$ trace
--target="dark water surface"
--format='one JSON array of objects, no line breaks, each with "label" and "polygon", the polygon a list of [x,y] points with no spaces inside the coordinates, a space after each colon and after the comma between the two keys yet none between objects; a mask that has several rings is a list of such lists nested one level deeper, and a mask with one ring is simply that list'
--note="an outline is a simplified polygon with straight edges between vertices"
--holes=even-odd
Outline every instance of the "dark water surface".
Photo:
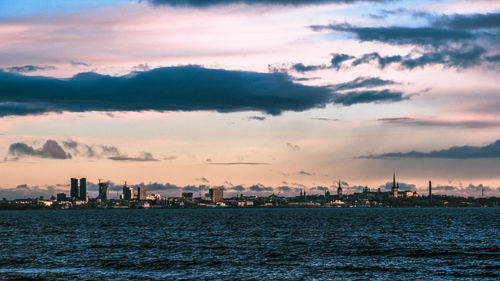
[{"label": "dark water surface", "polygon": [[224,279],[279,280],[391,280],[498,280],[500,268],[500,208],[478,208],[448,209],[432,208],[428,209],[202,209],[178,210],[58,210],[0,211],[0,279],[31,280],[66,280],[70,279],[89,280],[164,280],[175,279],[218,280]]}]

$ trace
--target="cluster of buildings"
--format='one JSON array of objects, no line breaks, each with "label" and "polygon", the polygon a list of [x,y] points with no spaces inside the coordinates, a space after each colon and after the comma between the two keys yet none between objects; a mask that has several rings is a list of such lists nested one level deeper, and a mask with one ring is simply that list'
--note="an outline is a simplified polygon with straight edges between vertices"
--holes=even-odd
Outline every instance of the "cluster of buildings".
[{"label": "cluster of buildings", "polygon": [[182,192],[180,197],[171,197],[163,198],[158,194],[147,194],[147,186],[139,186],[136,190],[125,182],[120,196],[112,200],[109,195],[110,190],[109,183],[99,180],[97,197],[89,200],[86,178],[70,178],[70,194],[69,198],[65,193],[60,193],[48,200],[42,197],[34,199],[17,199],[12,201],[0,200],[0,208],[20,206],[51,208],[204,208],[227,207],[239,208],[252,207],[415,207],[438,206],[498,206],[499,202],[497,197],[481,198],[432,195],[432,184],[429,180],[428,196],[420,196],[416,191],[406,190],[401,190],[394,174],[390,191],[383,191],[379,188],[372,190],[365,186],[362,191],[350,194],[345,194],[340,179],[334,195],[327,189],[324,194],[306,194],[306,189],[300,190],[299,196],[286,197],[273,194],[269,196],[245,196],[241,194],[228,198],[224,198],[224,190],[220,188],[210,188],[204,196],[194,197],[193,192]]}]

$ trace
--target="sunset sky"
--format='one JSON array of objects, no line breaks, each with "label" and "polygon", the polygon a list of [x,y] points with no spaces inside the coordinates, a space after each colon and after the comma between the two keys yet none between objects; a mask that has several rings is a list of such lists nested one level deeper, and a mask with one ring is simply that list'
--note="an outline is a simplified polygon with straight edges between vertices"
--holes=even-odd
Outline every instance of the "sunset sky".
[{"label": "sunset sky", "polygon": [[[424,193],[431,179],[436,193],[479,196],[483,188],[487,196],[500,195],[500,1],[472,0],[413,1],[299,0],[71,0],[0,0],[0,155],[0,197],[15,198],[69,192],[70,177],[86,177],[89,182],[110,181],[116,190],[126,181],[132,185],[146,184],[150,193],[177,196],[184,190],[195,191],[213,186],[224,186],[226,194],[266,195],[271,194],[295,195],[304,187],[310,193],[323,193],[340,179],[348,193],[357,192],[361,186],[377,188],[391,181],[394,171],[402,187]],[[96,194],[91,183],[91,198]]]}]

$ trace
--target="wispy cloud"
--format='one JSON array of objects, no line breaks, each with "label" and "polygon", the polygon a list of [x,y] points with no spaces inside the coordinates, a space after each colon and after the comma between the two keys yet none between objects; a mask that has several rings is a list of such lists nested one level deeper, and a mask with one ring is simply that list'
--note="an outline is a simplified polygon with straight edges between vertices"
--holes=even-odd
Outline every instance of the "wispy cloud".
[{"label": "wispy cloud", "polygon": [[269,163],[263,162],[211,162],[207,161],[207,164],[212,165],[270,165]]},{"label": "wispy cloud", "polygon": [[462,128],[478,129],[496,127],[500,127],[500,121],[482,120],[463,120],[453,121],[441,119],[424,119],[405,117],[395,117],[391,118],[381,118],[377,120],[389,124],[404,126],[411,126],[434,127]]},{"label": "wispy cloud", "polygon": [[40,66],[30,65],[26,65],[24,66],[15,66],[2,69],[0,69],[0,71],[4,71],[16,73],[27,73],[31,72],[49,70],[53,70],[57,68],[53,66]]},{"label": "wispy cloud", "polygon": [[149,152],[144,152],[139,155],[139,156],[132,157],[124,155],[123,155],[108,157],[108,159],[115,161],[125,161],[140,162],[144,162],[159,161],[158,159],[154,158],[154,156]]}]

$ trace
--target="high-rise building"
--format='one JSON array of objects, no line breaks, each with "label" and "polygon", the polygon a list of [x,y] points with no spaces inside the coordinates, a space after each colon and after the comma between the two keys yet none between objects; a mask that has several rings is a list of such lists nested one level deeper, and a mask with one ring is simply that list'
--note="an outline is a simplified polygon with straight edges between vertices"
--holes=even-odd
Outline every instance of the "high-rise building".
[{"label": "high-rise building", "polygon": [[146,200],[147,198],[147,187],[145,186],[143,186],[138,188],[138,200]]},{"label": "high-rise building", "polygon": [[134,189],[132,187],[128,186],[126,182],[125,181],[125,185],[123,187],[123,199],[126,200],[130,200],[134,199]]},{"label": "high-rise building", "polygon": [[78,183],[78,179],[76,178],[71,178],[70,193],[70,197],[73,199],[78,199],[80,197],[80,193]]},{"label": "high-rise building", "polygon": [[107,183],[101,183],[100,181],[99,186],[99,196],[98,198],[102,200],[100,201],[107,201],[109,198],[109,184]]},{"label": "high-rise building", "polygon": [[210,188],[209,191],[209,195],[211,199],[212,202],[216,202],[223,201],[223,190],[220,188]]},{"label": "high-rise building", "polygon": [[84,201],[88,201],[88,199],[86,187],[86,178],[80,178],[79,195],[80,200]]}]

